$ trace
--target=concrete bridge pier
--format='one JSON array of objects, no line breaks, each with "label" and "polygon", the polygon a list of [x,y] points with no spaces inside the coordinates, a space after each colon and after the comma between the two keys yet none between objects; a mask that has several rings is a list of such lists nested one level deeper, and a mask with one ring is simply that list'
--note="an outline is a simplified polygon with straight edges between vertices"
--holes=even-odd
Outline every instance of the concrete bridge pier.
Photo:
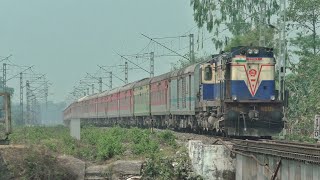
[{"label": "concrete bridge pier", "polygon": [[69,124],[70,134],[71,136],[78,140],[80,140],[81,137],[80,136],[81,123],[80,119],[71,119],[69,123],[67,124]]}]

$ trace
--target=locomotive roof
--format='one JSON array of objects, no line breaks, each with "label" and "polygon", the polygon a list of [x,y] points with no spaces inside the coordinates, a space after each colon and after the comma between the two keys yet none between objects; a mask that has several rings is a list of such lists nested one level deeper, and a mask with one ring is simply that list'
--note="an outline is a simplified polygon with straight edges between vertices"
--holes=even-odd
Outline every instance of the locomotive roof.
[{"label": "locomotive roof", "polygon": [[273,57],[274,53],[273,55],[273,48],[266,47],[252,46],[240,46],[236,47],[232,47],[231,49],[231,53],[233,57],[237,55],[243,54],[242,55],[246,54],[248,56],[257,56],[256,54],[251,54],[253,55],[247,54],[245,53],[250,49],[257,49],[259,50],[259,54],[258,56],[260,56]]}]

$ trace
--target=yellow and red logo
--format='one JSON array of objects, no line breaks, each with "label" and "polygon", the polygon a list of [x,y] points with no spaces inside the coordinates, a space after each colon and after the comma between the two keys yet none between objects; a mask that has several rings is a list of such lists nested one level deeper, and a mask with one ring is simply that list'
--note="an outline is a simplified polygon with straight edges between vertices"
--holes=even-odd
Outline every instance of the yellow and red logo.
[{"label": "yellow and red logo", "polygon": [[249,71],[249,75],[253,77],[256,76],[257,72],[258,71],[254,69],[250,69]]}]

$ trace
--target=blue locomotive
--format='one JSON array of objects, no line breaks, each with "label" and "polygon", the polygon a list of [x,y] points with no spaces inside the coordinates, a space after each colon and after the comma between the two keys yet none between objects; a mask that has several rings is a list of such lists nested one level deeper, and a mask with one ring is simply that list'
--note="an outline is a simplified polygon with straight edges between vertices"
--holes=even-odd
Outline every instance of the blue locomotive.
[{"label": "blue locomotive", "polygon": [[[277,100],[275,86],[275,60],[272,48],[258,47],[237,47],[232,49],[230,53],[224,53],[212,59],[211,64],[214,73],[209,72],[210,64],[204,67],[206,73],[203,79],[202,90],[203,88],[203,100],[211,102],[208,118],[208,123],[207,130],[220,131],[233,136],[269,136],[277,134],[282,130],[284,126],[282,110],[282,102]],[[211,80],[211,82],[206,83],[206,80]]]}]

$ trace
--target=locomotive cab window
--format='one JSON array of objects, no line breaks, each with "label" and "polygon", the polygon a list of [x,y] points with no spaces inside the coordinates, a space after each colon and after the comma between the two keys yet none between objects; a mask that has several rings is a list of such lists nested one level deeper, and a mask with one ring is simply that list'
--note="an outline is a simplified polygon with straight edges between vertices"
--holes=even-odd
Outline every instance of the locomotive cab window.
[{"label": "locomotive cab window", "polygon": [[205,81],[209,81],[212,80],[212,73],[211,66],[206,66],[204,70],[205,74],[204,75],[204,79]]}]

